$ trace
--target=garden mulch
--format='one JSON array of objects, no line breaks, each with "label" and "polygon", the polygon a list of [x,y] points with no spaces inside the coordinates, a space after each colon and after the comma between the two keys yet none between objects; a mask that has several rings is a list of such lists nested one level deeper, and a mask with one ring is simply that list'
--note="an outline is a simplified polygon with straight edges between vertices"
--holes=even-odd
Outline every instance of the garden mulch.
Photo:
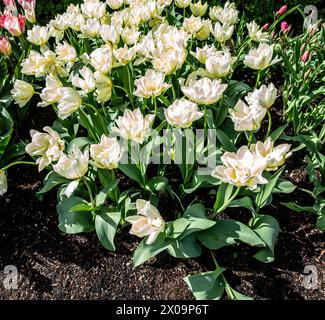
[{"label": "garden mulch", "polygon": [[[193,299],[191,294],[182,278],[187,275],[212,268],[210,256],[206,252],[197,260],[177,260],[164,253],[138,268],[133,270],[131,261],[132,253],[137,244],[137,239],[125,233],[116,237],[116,253],[107,252],[100,244],[95,234],[77,235],[65,235],[57,227],[56,198],[55,191],[48,194],[42,203],[36,199],[34,193],[41,185],[42,175],[38,173],[36,168],[17,167],[10,171],[9,180],[10,189],[7,195],[0,200],[1,217],[0,222],[0,299]],[[314,227],[315,221],[314,217],[290,212],[283,207],[269,207],[270,213],[278,219],[282,229],[276,247],[275,262],[267,265],[260,263],[252,258],[254,252],[247,247],[227,248],[218,251],[219,263],[228,269],[226,276],[228,280],[236,289],[257,299],[325,299],[325,255],[321,256],[325,246],[324,236]],[[4,277],[2,270],[7,265],[15,265],[19,272],[18,290],[5,290],[2,285]],[[318,269],[319,279],[319,289],[309,290],[304,288],[303,268],[308,265],[314,265]]]}]

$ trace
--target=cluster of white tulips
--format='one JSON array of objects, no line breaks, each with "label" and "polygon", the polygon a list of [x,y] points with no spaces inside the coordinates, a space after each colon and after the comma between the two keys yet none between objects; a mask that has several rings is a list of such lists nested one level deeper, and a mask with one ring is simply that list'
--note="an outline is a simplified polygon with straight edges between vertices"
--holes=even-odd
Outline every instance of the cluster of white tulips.
[{"label": "cluster of white tulips", "polygon": [[[120,138],[141,145],[148,141],[152,129],[173,128],[183,129],[194,128],[207,128],[208,115],[212,113],[213,123],[224,107],[223,100],[227,93],[234,72],[257,74],[256,86],[244,97],[240,96],[230,108],[224,123],[229,119],[228,126],[233,126],[235,131],[245,132],[247,137],[260,129],[263,120],[276,100],[277,90],[272,83],[260,84],[261,73],[280,61],[275,55],[271,37],[254,22],[247,24],[246,40],[236,47],[236,29],[240,19],[239,14],[234,4],[227,2],[224,7],[210,6],[206,2],[187,0],[108,0],[104,2],[97,0],[85,0],[80,6],[70,5],[65,13],[59,15],[45,26],[36,25],[27,32],[27,40],[33,45],[28,55],[21,63],[21,71],[24,80],[16,80],[12,94],[18,106],[24,107],[35,94],[39,95],[38,106],[48,108],[52,106],[62,124],[77,119],[88,132],[90,143],[84,150],[76,144],[67,149],[67,143],[60,133],[49,127],[45,127],[43,132],[31,131],[32,142],[26,146],[26,152],[36,159],[40,171],[48,167],[61,176],[71,181],[64,194],[70,197],[90,170],[118,170],[123,151]],[[275,145],[268,132],[265,143],[248,140],[248,145],[241,146],[237,152],[225,152],[221,158],[222,165],[217,166],[211,175],[222,182],[251,189],[268,182],[262,173],[278,169],[289,155],[290,144]],[[132,233],[140,237],[148,236],[147,244],[152,243],[166,226],[157,209],[144,200],[137,200],[136,205],[139,215],[126,218],[132,225]],[[113,118],[109,113],[113,111],[117,114]]]}]

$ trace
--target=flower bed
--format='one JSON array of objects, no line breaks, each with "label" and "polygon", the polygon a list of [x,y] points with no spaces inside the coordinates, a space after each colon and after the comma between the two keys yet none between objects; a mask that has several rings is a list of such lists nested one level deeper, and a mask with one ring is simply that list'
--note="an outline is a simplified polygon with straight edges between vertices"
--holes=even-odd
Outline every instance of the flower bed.
[{"label": "flower bed", "polygon": [[[274,23],[261,27],[254,21],[248,22],[229,1],[222,7],[189,1],[109,1],[87,0],[79,6],[70,5],[66,11],[44,26],[35,25],[34,1],[19,1],[25,15],[19,14],[14,1],[5,1],[6,9],[0,19],[0,24],[10,37],[1,37],[2,67],[4,71],[2,91],[2,123],[0,189],[3,196],[7,190],[7,170],[15,165],[37,165],[39,171],[47,171],[43,187],[35,193],[41,201],[50,190],[57,189],[57,211],[60,231],[70,234],[95,232],[104,249],[115,251],[115,235],[128,231],[142,240],[133,253],[133,266],[137,267],[164,251],[176,258],[197,258],[207,251],[215,267],[183,277],[196,299],[218,299],[225,295],[232,299],[251,299],[235,289],[227,279],[217,252],[229,246],[241,256],[243,247],[259,263],[273,263],[280,226],[271,209],[276,197],[283,196],[282,209],[313,213],[318,229],[324,230],[324,193],[325,156],[321,153],[325,135],[322,73],[324,69],[324,54],[319,48],[324,45],[324,29],[320,22],[307,17],[305,33],[294,39],[290,37],[291,27],[283,19],[299,8],[283,6],[274,15]],[[285,178],[285,165],[297,154],[306,169],[313,191],[302,186],[301,191],[311,196],[312,204],[291,201],[290,194],[297,191],[297,186]],[[56,119],[41,130],[30,130],[30,142],[19,141],[19,129],[32,105],[37,105],[40,114],[45,108],[53,110]],[[23,160],[24,151],[36,161]],[[26,18],[31,26],[24,37]],[[280,111],[283,117],[279,119],[274,111]]]}]

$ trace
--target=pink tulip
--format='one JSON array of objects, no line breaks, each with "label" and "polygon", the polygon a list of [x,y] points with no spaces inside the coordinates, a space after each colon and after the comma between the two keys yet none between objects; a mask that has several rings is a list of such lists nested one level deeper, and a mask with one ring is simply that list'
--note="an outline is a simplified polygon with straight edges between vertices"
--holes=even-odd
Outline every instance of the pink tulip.
[{"label": "pink tulip", "polygon": [[266,23],[262,28],[263,31],[267,31],[270,25],[269,23]]},{"label": "pink tulip", "polygon": [[281,30],[284,34],[289,33],[291,29],[291,24],[290,27],[286,21],[282,21],[284,22],[281,22]]},{"label": "pink tulip", "polygon": [[25,15],[27,19],[30,23],[35,23],[36,20],[35,13],[36,0],[18,0],[19,3],[22,7],[24,9]]},{"label": "pink tulip", "polygon": [[9,41],[6,37],[0,36],[0,53],[4,55],[9,56],[12,54],[12,50],[11,45]]},{"label": "pink tulip", "polygon": [[308,50],[301,56],[301,61],[303,61],[305,63],[308,61],[309,57],[310,54]]},{"label": "pink tulip", "polygon": [[278,9],[277,15],[279,15],[279,16],[284,14],[287,10],[287,5],[282,6],[279,10]]},{"label": "pink tulip", "polygon": [[7,30],[14,36],[20,36],[25,30],[25,21],[26,21],[25,17],[20,14],[17,16],[12,15],[10,11],[5,11],[3,15],[0,18],[0,26]]},{"label": "pink tulip", "polygon": [[17,9],[16,5],[15,0],[3,0],[4,3],[6,7],[6,9],[14,13],[17,13]]}]

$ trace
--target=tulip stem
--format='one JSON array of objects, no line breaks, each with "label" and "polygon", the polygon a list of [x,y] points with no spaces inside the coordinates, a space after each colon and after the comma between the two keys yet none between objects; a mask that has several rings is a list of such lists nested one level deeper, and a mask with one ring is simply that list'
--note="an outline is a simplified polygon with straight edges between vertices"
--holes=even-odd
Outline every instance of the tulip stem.
[{"label": "tulip stem", "polygon": [[[223,271],[220,275],[224,283],[227,294],[232,300],[236,299],[236,298],[232,292],[231,287],[228,282],[223,273]],[[218,263],[215,256],[214,252],[211,250],[210,249],[210,253],[213,261],[216,267],[216,271],[217,270],[221,268]]]},{"label": "tulip stem", "polygon": [[34,162],[22,161],[18,161],[13,163],[12,163],[0,169],[0,172],[4,171],[16,165],[35,165],[37,166],[38,164]]},{"label": "tulip stem", "polygon": [[[114,191],[112,191],[115,202],[117,203],[119,199],[119,190],[117,185],[113,190]],[[112,179],[114,182],[116,178],[115,174],[115,170],[113,170],[115,169],[111,170]]]},{"label": "tulip stem", "polygon": [[171,87],[173,96],[173,100],[176,100],[176,94],[175,89],[173,83],[173,79],[171,75],[169,75],[169,79],[171,83]]},{"label": "tulip stem", "polygon": [[[152,100],[154,107],[154,119],[156,119],[157,111],[157,98],[155,97],[153,97]],[[153,122],[154,122],[153,120],[152,124],[153,126]]]},{"label": "tulip stem", "polygon": [[204,105],[204,137],[208,136],[207,135],[207,107],[208,106]]},{"label": "tulip stem", "polygon": [[259,70],[257,76],[255,87],[256,89],[259,84],[261,75],[261,70]]},{"label": "tulip stem", "polygon": [[90,186],[85,177],[83,177],[83,180],[89,194],[90,200],[93,207],[94,205],[94,200],[91,188],[90,187]]},{"label": "tulip stem", "polygon": [[267,132],[265,137],[265,141],[269,136],[271,131],[272,125],[272,117],[270,112],[268,109],[267,113],[268,117],[268,127]]},{"label": "tulip stem", "polygon": [[249,134],[248,141],[248,146],[250,146],[252,142],[253,134],[252,130]]}]

